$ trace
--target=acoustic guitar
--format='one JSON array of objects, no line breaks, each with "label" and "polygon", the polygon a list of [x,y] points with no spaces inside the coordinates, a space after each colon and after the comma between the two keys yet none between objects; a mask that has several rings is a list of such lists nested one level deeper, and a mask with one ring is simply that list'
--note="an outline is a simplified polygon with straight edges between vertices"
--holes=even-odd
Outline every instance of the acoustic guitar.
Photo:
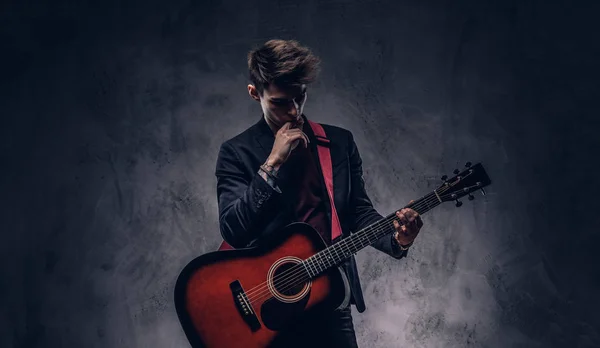
[{"label": "acoustic guitar", "polygon": [[[394,232],[393,221],[398,219],[394,212],[380,220],[327,247],[318,232],[306,223],[294,222],[255,247],[210,252],[194,259],[185,266],[178,277],[175,288],[175,306],[182,327],[192,347],[196,348],[203,347],[268,347],[278,334],[301,317],[335,309],[347,305],[349,299],[347,280],[340,266],[346,259],[384,236]],[[406,206],[413,209],[422,215],[444,202],[456,202],[457,208],[463,204],[459,199],[468,195],[468,200],[474,200],[473,191],[480,190],[485,195],[484,188],[492,183],[481,164],[472,165],[469,161],[462,172],[456,169],[452,178],[442,177],[443,184],[431,192]]]}]

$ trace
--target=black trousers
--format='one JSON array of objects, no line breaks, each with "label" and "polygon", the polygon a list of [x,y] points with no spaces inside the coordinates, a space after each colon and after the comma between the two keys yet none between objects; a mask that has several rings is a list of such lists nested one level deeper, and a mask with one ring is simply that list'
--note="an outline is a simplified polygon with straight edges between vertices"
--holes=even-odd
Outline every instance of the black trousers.
[{"label": "black trousers", "polygon": [[281,333],[275,341],[268,347],[277,348],[288,348],[301,347],[305,348],[328,347],[358,348],[350,307],[345,309],[324,313],[321,315],[300,321],[288,330]]}]

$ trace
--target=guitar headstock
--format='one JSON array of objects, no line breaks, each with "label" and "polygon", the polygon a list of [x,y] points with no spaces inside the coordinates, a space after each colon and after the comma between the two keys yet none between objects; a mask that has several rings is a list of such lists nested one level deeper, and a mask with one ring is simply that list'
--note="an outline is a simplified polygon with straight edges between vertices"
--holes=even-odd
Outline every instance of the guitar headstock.
[{"label": "guitar headstock", "polygon": [[468,161],[465,166],[466,168],[461,172],[456,168],[453,173],[456,175],[449,179],[448,179],[446,175],[442,176],[444,183],[438,188],[435,191],[441,201],[445,202],[452,201],[456,201],[456,206],[460,207],[463,203],[458,199],[467,195],[469,200],[473,200],[474,196],[470,193],[477,190],[481,190],[482,194],[485,195],[484,187],[490,185],[491,181],[483,167],[480,163],[473,165]]}]

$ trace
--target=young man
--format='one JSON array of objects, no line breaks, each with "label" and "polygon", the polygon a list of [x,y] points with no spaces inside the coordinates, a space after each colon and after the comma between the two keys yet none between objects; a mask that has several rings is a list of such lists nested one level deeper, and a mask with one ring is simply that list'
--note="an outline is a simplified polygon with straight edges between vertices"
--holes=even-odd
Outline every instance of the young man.
[{"label": "young man", "polygon": [[[320,233],[327,244],[331,243],[331,207],[320,169],[315,136],[302,110],[307,99],[307,86],[317,78],[320,61],[309,49],[292,40],[271,40],[248,53],[248,65],[251,83],[248,87],[249,96],[261,104],[262,114],[258,122],[240,134],[223,143],[218,156],[216,168],[220,228],[223,239],[235,248],[258,244],[265,237],[280,230],[290,222],[301,221],[310,224]],[[331,143],[330,149],[333,174],[335,205],[344,237],[384,218],[374,208],[365,190],[362,172],[362,162],[351,132],[342,128],[330,125],[322,125]],[[304,346],[357,347],[350,306],[309,322],[300,322],[283,335],[272,345],[283,347]],[[393,222],[396,231],[374,243],[373,247],[397,259],[405,257],[408,249],[418,234],[423,223],[417,212],[411,209],[403,209],[395,213],[403,225]],[[361,312],[366,310],[355,261],[352,256],[343,266],[348,278],[351,292],[351,302]]]}]

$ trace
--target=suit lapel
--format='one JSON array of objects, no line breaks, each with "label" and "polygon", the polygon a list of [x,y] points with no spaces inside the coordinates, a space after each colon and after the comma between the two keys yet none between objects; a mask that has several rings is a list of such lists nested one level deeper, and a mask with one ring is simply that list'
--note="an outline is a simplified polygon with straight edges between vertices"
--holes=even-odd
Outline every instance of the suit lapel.
[{"label": "suit lapel", "polygon": [[271,129],[266,122],[262,113],[260,120],[255,124],[255,128],[254,137],[258,145],[263,154],[264,160],[270,155],[274,142],[275,137]]}]

